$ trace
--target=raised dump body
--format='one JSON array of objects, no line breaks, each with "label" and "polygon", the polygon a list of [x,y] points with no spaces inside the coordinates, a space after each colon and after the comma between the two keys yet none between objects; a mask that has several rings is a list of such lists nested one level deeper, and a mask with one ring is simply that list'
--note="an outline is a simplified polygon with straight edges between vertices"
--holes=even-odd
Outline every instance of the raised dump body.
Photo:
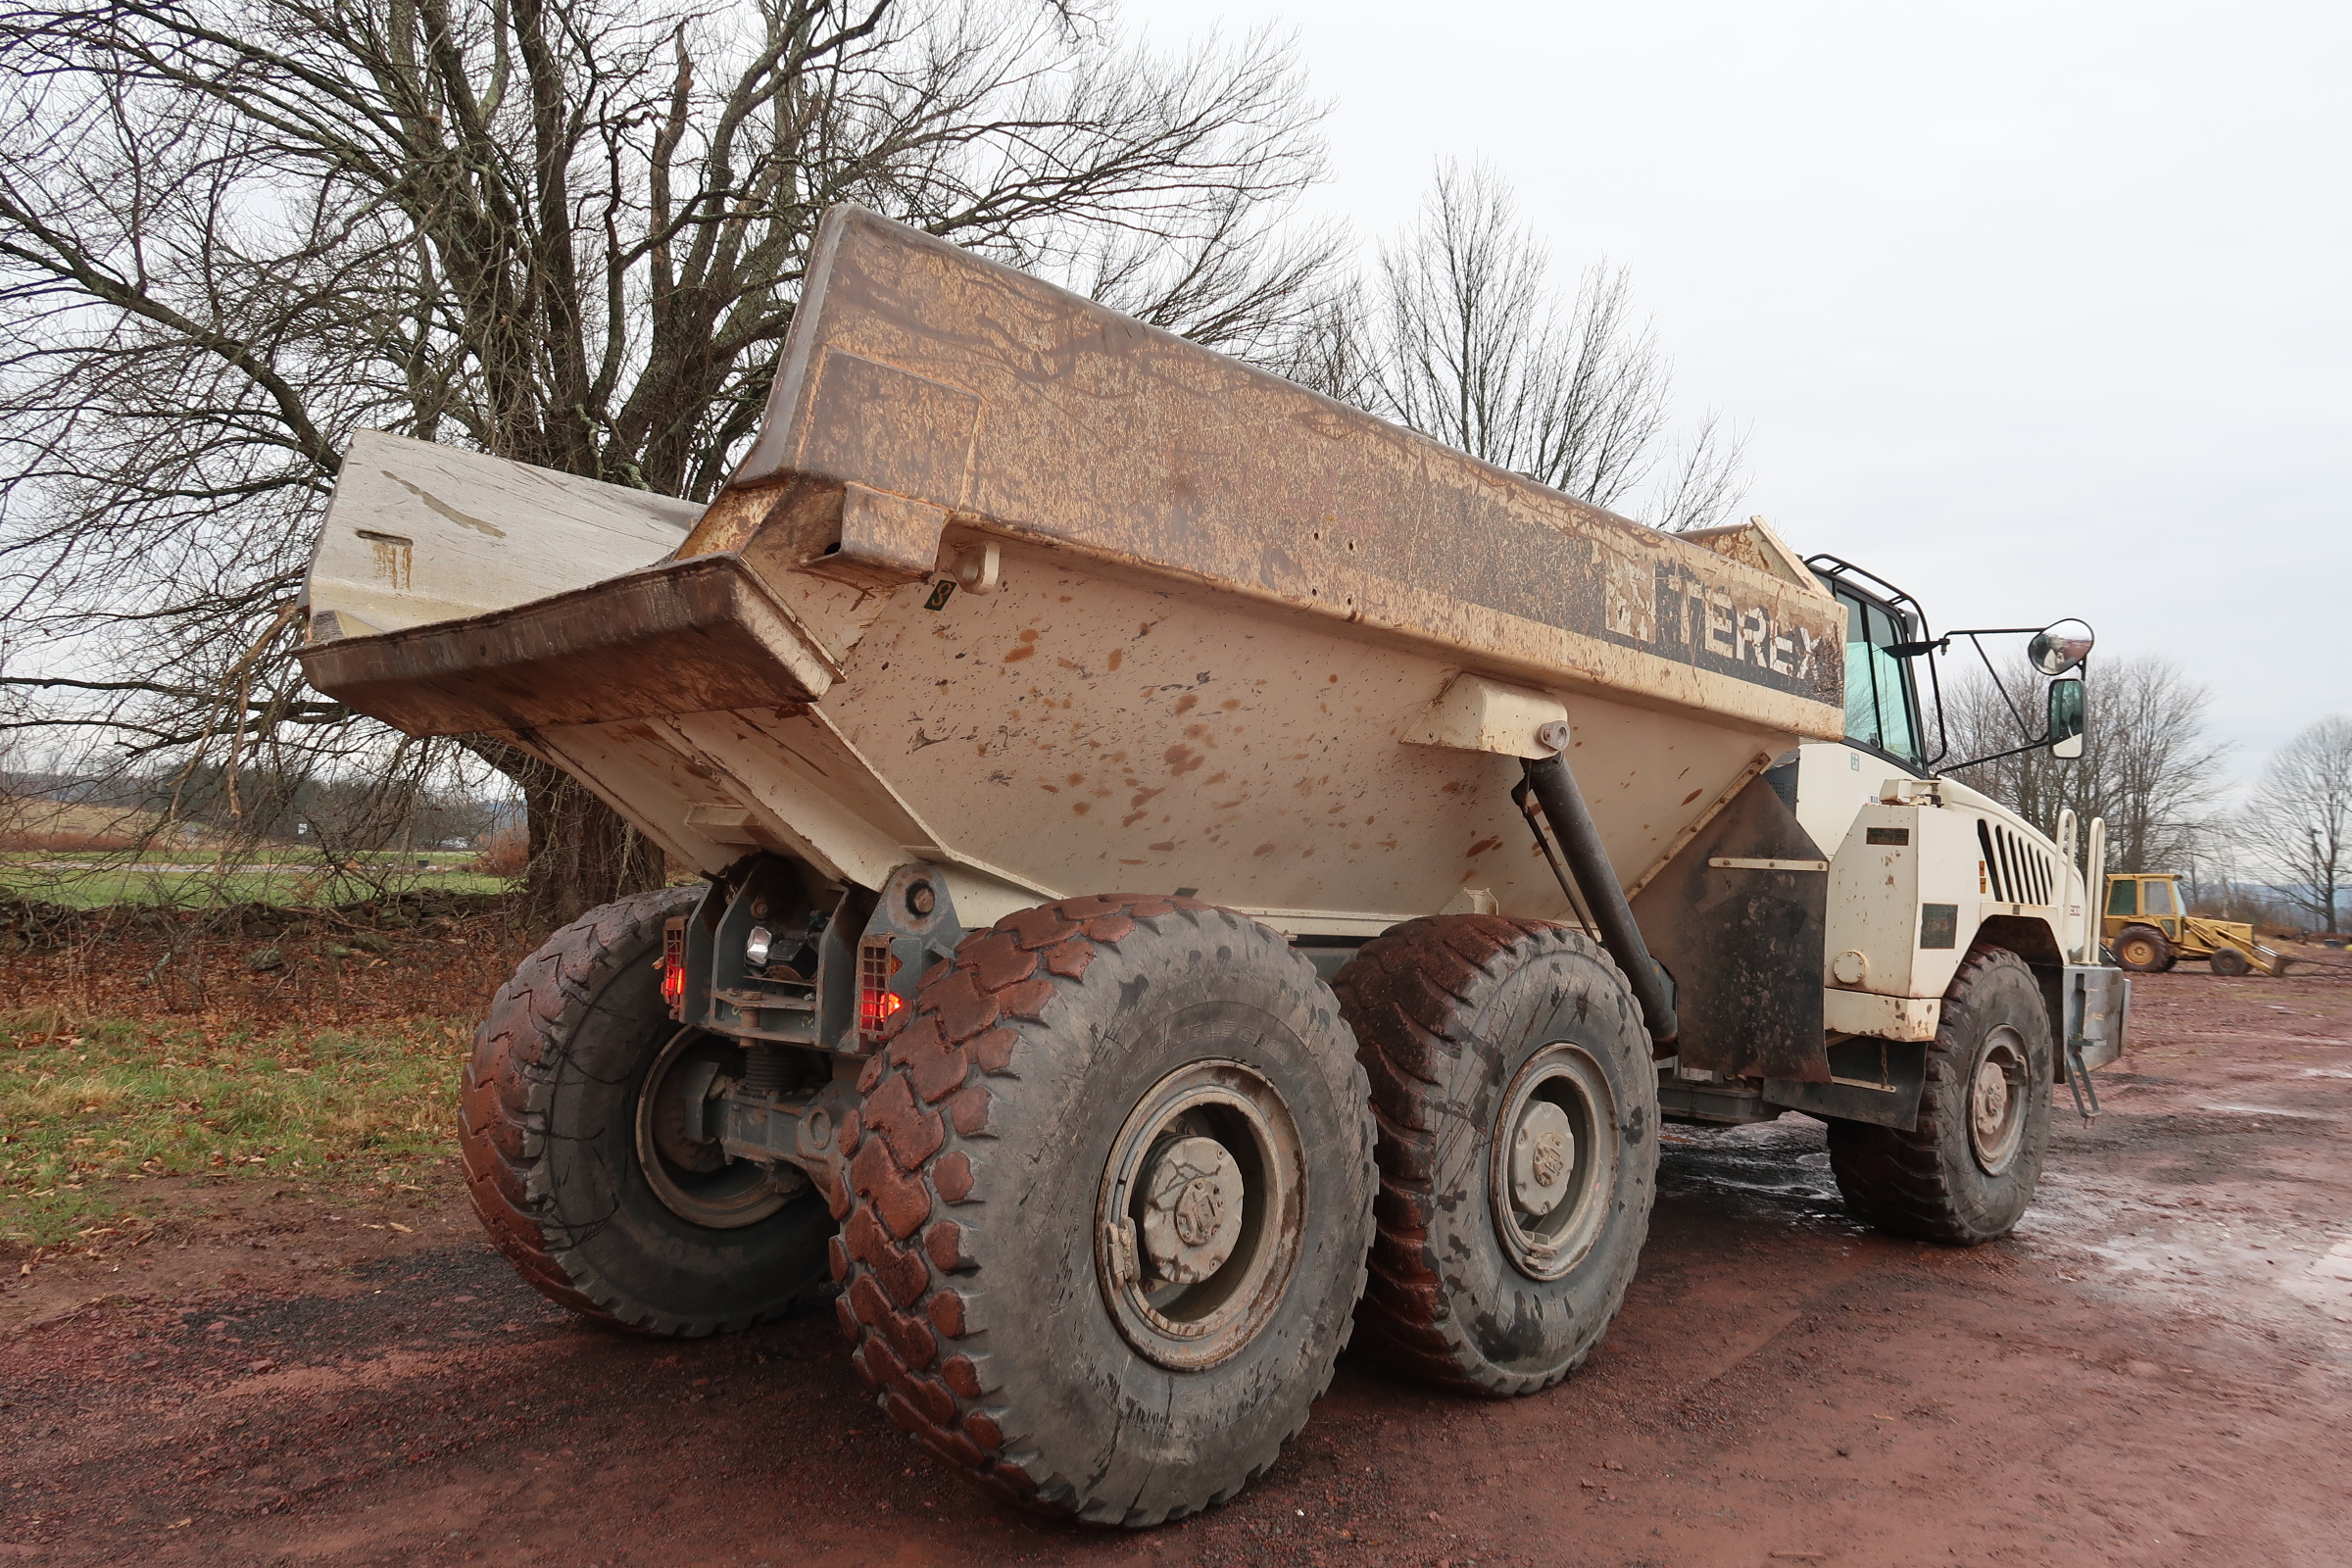
[{"label": "raised dump body", "polygon": [[828,218],[763,432],[732,482],[682,542],[669,533],[675,503],[377,435],[362,436],[328,520],[311,589],[314,626],[357,632],[305,653],[313,682],[416,734],[503,730],[583,778],[680,859],[714,872],[756,846],[803,857],[829,877],[875,886],[912,853],[986,879],[997,907],[1115,887],[1189,888],[1295,932],[1366,935],[1481,891],[1510,913],[1561,916],[1564,901],[1508,797],[1544,717],[1571,719],[1579,776],[1617,869],[1636,884],[1757,760],[1841,731],[1842,612],[1787,552],[1768,545],[1758,566],[1629,522],[1025,276],[850,208]]},{"label": "raised dump body", "polygon": [[[1344,1342],[1402,1371],[1483,1395],[1532,1394],[1567,1374],[1598,1339],[1635,1270],[1653,1192],[1658,1116],[1753,1121],[1793,1105],[1825,1118],[1847,1196],[1888,1228],[1954,1242],[2004,1234],[2034,1192],[2062,1048],[2116,1048],[2120,993],[2084,957],[2074,854],[1922,767],[1911,676],[1925,622],[1834,568],[1817,572],[1761,526],[1664,536],[858,210],[828,214],[760,435],[710,508],[370,433],[351,444],[310,579],[312,682],[414,734],[496,732],[576,775],[710,885],[626,899],[557,934],[492,1006],[468,1073],[461,1134],[474,1200],[496,1242],[542,1291],[581,1311],[662,1333],[705,1334],[782,1312],[830,1273],[858,1362],[892,1416],[949,1463],[1032,1507],[1146,1525],[1230,1497],[1297,1432]],[[1848,733],[1847,670],[1870,680],[1867,734]],[[1972,858],[1998,838],[2005,883]]]}]

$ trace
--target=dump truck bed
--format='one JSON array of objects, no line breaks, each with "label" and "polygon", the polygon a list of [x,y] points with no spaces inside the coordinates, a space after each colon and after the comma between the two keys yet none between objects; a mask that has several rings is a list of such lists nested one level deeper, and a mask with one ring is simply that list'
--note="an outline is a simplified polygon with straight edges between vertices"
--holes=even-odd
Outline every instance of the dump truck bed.
[{"label": "dump truck bed", "polygon": [[[354,444],[312,575],[312,682],[416,734],[501,731],[576,774],[674,854],[710,871],[762,847],[870,888],[910,856],[962,869],[975,910],[1115,887],[1185,888],[1298,930],[1356,934],[1449,906],[1556,915],[1565,904],[1507,797],[1540,721],[1570,719],[1575,764],[1617,871],[1639,885],[1772,757],[1795,741],[1842,733],[1842,612],[1766,529],[1731,530],[1702,543],[1657,533],[913,231],[846,207],[828,215],[762,431],[728,486],[679,539],[681,504],[378,435]],[[465,595],[415,588],[452,549],[469,556]]]}]

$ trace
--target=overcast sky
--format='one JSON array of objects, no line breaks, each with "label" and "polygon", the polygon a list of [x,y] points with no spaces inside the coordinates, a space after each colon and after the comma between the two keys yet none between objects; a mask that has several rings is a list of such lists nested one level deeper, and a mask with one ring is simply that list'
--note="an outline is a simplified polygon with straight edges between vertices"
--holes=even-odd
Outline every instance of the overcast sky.
[{"label": "overcast sky", "polygon": [[1625,264],[1674,361],[1686,413],[1716,409],[1748,431],[1749,500],[1798,549],[1843,555],[1919,594],[1936,626],[2033,624],[2075,613],[2093,622],[2102,654],[2166,653],[2216,691],[2215,729],[2239,744],[2233,770],[2250,775],[2271,747],[2324,712],[2352,710],[2352,228],[2351,8],[2341,4],[1916,5],[1684,0],[1614,3],[1152,0],[1128,12],[1160,41],[1270,24],[1295,31],[1317,92],[1330,98],[1334,182],[1316,200],[1370,242],[1409,220],[1439,158],[1485,159],[1504,174],[1566,275],[1597,258]]}]

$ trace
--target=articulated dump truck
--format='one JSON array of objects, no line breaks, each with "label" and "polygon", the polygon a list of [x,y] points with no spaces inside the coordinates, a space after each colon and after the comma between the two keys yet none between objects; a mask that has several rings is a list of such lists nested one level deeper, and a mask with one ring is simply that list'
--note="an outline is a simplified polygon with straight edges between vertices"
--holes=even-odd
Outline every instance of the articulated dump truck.
[{"label": "articulated dump truck", "polygon": [[[828,215],[760,435],[708,507],[374,433],[350,444],[309,579],[307,671],[317,687],[416,736],[489,732],[570,773],[702,880],[604,906],[549,939],[494,1000],[466,1077],[461,1136],[473,1201],[496,1244],[534,1286],[583,1315],[663,1336],[740,1330],[826,1293],[883,1409],[943,1461],[1032,1508],[1143,1527],[1230,1498],[1302,1427],[1341,1351],[1475,1396],[1535,1395],[1582,1362],[1624,1298],[1651,1212],[1660,1124],[1821,1117],[1848,1203],[1887,1231],[1963,1245],[2005,1235],[2034,1198],[2056,1094],[2119,1053],[2127,992],[2098,951],[2071,823],[2054,840],[1929,766],[1914,672],[1933,650],[1916,605],[1844,562],[1798,559],[1763,524],[1665,536],[864,212]],[[2048,744],[2080,746],[2080,681],[2052,681]],[[2045,675],[2080,664],[2087,630],[2036,640]]]}]

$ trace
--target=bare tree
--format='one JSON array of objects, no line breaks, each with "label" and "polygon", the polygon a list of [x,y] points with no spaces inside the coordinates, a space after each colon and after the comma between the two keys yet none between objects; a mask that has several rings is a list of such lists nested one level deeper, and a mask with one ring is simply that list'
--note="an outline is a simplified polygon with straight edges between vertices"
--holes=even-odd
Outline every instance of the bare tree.
[{"label": "bare tree", "polygon": [[2072,808],[2084,822],[2096,815],[2107,820],[2108,867],[2116,871],[2187,870],[2214,832],[2213,808],[2224,784],[2220,770],[2229,747],[2210,738],[2205,724],[2213,694],[2163,658],[2109,661],[2085,672],[2090,714],[2082,759],[2069,761],[2034,749],[1974,766],[1951,767],[1951,763],[2020,748],[2039,726],[2039,680],[2021,666],[2005,672],[1998,687],[1987,673],[1965,673],[1942,682],[1947,760],[1954,776],[2009,807],[2045,831],[2053,831],[2060,809]]},{"label": "bare tree", "polygon": [[[1102,9],[1063,0],[952,6],[900,0],[717,0],[681,15],[611,0],[42,0],[0,15],[0,592],[17,726],[106,734],[135,765],[239,766],[260,748],[282,772],[305,748],[354,766],[399,749],[299,680],[294,597],[347,434],[368,425],[691,499],[710,496],[755,429],[821,211],[846,199],[1098,293],[1128,312],[1234,352],[1279,354],[1316,305],[1333,239],[1284,228],[1290,199],[1321,172],[1317,119],[1287,47],[1262,34],[1167,55],[1125,47]],[[557,918],[659,878],[659,857],[592,795],[513,748],[481,741],[529,802],[536,902]]]},{"label": "bare tree", "polygon": [[2239,838],[2277,874],[2272,888],[2315,919],[2320,929],[2337,932],[2341,894],[2352,877],[2352,716],[2336,714],[2321,718],[2272,755],[2238,822]]},{"label": "bare tree", "polygon": [[[1510,190],[1490,169],[1442,166],[1418,222],[1381,251],[1376,281],[1356,297],[1329,308],[1298,349],[1292,374],[1326,393],[1396,419],[1460,450],[1602,507],[1627,506],[1662,529],[1679,530],[1720,521],[1740,498],[1740,442],[1710,417],[1679,445],[1671,438],[1672,370],[1647,325],[1635,318],[1628,273],[1595,265],[1567,298],[1553,285],[1543,245],[1518,221]],[[1663,482],[1642,491],[1664,465]]]}]

